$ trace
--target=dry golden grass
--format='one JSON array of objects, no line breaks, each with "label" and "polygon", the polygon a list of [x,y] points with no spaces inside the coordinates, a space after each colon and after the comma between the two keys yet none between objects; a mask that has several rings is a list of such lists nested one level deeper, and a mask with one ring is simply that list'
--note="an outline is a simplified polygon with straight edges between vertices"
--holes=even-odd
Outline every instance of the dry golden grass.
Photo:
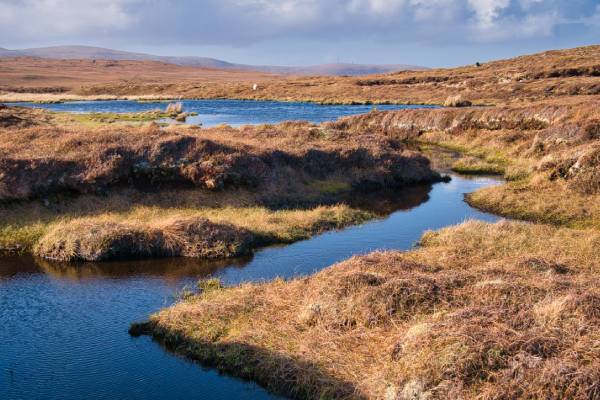
[{"label": "dry golden grass", "polygon": [[563,226],[574,228],[593,228],[600,229],[600,194],[586,195],[571,189],[563,182],[553,182],[545,181],[539,182],[531,181],[509,183],[504,185],[482,189],[467,196],[468,203],[475,207],[497,214],[517,219]]},{"label": "dry golden grass", "polygon": [[216,224],[202,217],[167,220],[154,225],[144,225],[137,223],[125,223],[108,220],[81,220],[63,221],[51,225],[48,230],[35,245],[34,254],[40,257],[57,261],[103,261],[119,259],[163,257],[184,257],[204,259],[221,259],[242,256],[251,252],[253,244],[258,244],[250,232],[227,224]]},{"label": "dry golden grass", "polygon": [[419,143],[426,151],[428,145],[442,146],[451,156],[449,168],[464,174],[501,174],[511,183],[502,186],[484,189],[469,196],[471,205],[502,215],[533,221],[580,227],[600,226],[600,209],[598,205],[600,189],[600,99],[596,96],[584,99],[552,100],[521,106],[426,110],[414,110],[398,112],[374,112],[360,116],[344,118],[335,122],[324,124],[325,128],[336,129],[353,134],[363,134],[367,132]]},{"label": "dry golden grass", "polygon": [[[283,77],[257,73],[223,71],[181,67],[159,63],[119,62],[112,66],[109,61],[94,63],[84,60],[51,60],[11,59],[2,61],[5,72],[0,78],[0,86],[9,97],[15,92],[23,99],[36,98],[40,91],[47,93],[48,98],[54,100],[75,95],[93,98],[100,96],[129,97],[145,96],[199,98],[230,98],[263,100],[314,101],[325,103],[412,103],[443,104],[449,98],[460,98],[462,102],[472,102],[476,104],[520,104],[552,98],[600,94],[600,45],[548,52],[487,63],[479,67],[475,66],[419,71],[408,71],[364,77]],[[253,86],[259,80],[258,90],[253,90]],[[62,71],[57,74],[48,71]]]},{"label": "dry golden grass", "polygon": [[[277,125],[247,126],[239,129],[223,126],[210,129],[188,126],[162,128],[155,124],[144,126],[128,126],[121,124],[109,124],[87,119],[40,111],[5,107],[0,110],[0,200],[19,200],[42,197],[55,193],[73,192],[81,194],[102,192],[115,187],[130,186],[159,188],[164,185],[191,186],[213,191],[243,188],[259,191],[274,202],[300,202],[311,195],[319,195],[319,188],[315,181],[330,182],[328,190],[335,186],[344,189],[356,188],[394,187],[441,180],[440,175],[431,169],[427,159],[398,140],[375,135],[351,135],[303,122],[290,122]],[[146,114],[120,116],[121,119],[145,120]]]},{"label": "dry golden grass", "polygon": [[[275,243],[288,243],[308,238],[324,231],[361,223],[375,216],[371,213],[341,205],[278,211],[256,206],[236,207],[229,206],[186,208],[162,206],[144,206],[129,202],[129,209],[123,204],[124,211],[110,211],[111,201],[104,203],[104,210],[91,211],[84,206],[85,201],[76,200],[67,211],[51,211],[44,207],[29,206],[18,209],[10,208],[4,210],[3,214],[6,218],[0,229],[0,248],[31,251],[42,257],[65,261],[94,261],[119,258],[134,258],[176,256],[204,258],[222,258],[242,255],[257,247]],[[112,206],[116,206],[118,199],[112,199]]]},{"label": "dry golden grass", "polygon": [[172,349],[233,374],[255,380],[272,390],[298,398],[455,398],[476,399],[521,398],[558,398],[589,399],[598,397],[599,365],[600,292],[594,287],[600,264],[600,234],[596,231],[579,231],[513,222],[492,224],[470,222],[424,235],[421,248],[408,253],[388,252],[356,257],[306,278],[207,291],[153,315],[150,324],[133,326],[132,333],[150,332]]}]

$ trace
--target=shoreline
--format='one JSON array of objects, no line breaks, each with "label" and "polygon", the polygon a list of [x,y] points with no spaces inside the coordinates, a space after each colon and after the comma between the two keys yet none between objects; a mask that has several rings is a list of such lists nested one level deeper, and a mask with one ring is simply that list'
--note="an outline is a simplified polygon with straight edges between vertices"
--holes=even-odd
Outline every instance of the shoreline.
[{"label": "shoreline", "polygon": [[[48,104],[59,104],[73,102],[118,101],[157,102],[194,101],[196,100],[225,101],[231,100],[233,101],[266,102],[295,103],[302,103],[322,105],[360,105],[364,106],[369,105],[384,105],[429,106],[433,108],[444,106],[443,102],[418,102],[396,101],[384,100],[386,101],[373,101],[369,100],[365,101],[355,100],[335,102],[323,99],[293,99],[276,97],[272,98],[230,97],[187,97],[166,95],[125,95],[121,96],[109,95],[79,95],[75,94],[63,95],[42,95],[34,93],[10,93],[6,94],[0,93],[0,103],[5,103],[18,105],[19,103]],[[481,104],[476,106],[484,107],[490,105]]]}]

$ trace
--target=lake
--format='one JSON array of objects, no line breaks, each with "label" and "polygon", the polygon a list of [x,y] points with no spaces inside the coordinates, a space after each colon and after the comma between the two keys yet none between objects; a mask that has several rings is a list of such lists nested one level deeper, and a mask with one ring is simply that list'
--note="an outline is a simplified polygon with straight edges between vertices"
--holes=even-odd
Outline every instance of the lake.
[{"label": "lake", "polygon": [[[434,108],[438,106],[406,105],[325,105],[313,103],[241,100],[183,100],[183,109],[187,112],[197,112],[198,116],[188,117],[187,124],[201,124],[207,127],[223,124],[228,124],[232,126],[239,126],[247,124],[273,124],[290,120],[303,120],[315,123],[335,120],[344,116],[366,113],[374,109],[381,110],[396,110],[422,108]],[[145,102],[112,100],[114,101],[83,101],[52,104],[22,103],[5,103],[11,105],[45,109],[56,111],[78,113],[90,113],[94,112],[111,113],[129,113],[149,111],[158,109],[164,110],[169,102]]]}]

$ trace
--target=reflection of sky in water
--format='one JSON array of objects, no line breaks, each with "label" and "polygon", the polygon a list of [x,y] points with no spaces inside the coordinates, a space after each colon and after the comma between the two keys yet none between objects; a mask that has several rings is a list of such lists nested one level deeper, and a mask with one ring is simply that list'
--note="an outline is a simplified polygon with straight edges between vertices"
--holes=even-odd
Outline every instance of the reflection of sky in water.
[{"label": "reflection of sky in water", "polygon": [[295,244],[262,249],[249,259],[214,263],[188,259],[169,259],[74,265],[61,265],[20,257],[0,259],[0,399],[41,399],[56,400],[83,399],[263,399],[274,398],[254,384],[240,381],[201,367],[169,353],[148,338],[132,339],[127,332],[130,322],[147,319],[148,315],[172,303],[174,293],[204,277],[217,276],[229,284],[252,280],[267,280],[279,276],[287,278],[310,273],[356,254],[360,254],[379,249],[410,249],[425,230],[459,223],[472,218],[494,221],[496,217],[473,210],[463,200],[463,194],[497,182],[491,179],[466,179],[455,177],[452,182],[436,184],[429,188],[400,192],[397,199],[389,199],[388,206],[396,211],[378,220],[336,232],[329,232]]},{"label": "reflection of sky in water", "polygon": [[[213,126],[221,124],[236,126],[247,124],[277,123],[289,120],[304,120],[315,123],[335,120],[340,117],[344,116],[367,113],[375,108],[379,110],[394,110],[430,107],[432,106],[410,105],[323,105],[311,103],[235,100],[183,100],[183,104],[185,112],[197,112],[198,116],[189,118],[187,122],[191,124],[197,124],[201,123],[205,126]],[[127,113],[149,111],[158,109],[164,110],[168,103],[164,102],[110,101],[84,101],[82,102],[70,102],[55,104],[13,103],[17,105],[46,109],[57,111],[80,113],[102,112],[117,113]]]}]

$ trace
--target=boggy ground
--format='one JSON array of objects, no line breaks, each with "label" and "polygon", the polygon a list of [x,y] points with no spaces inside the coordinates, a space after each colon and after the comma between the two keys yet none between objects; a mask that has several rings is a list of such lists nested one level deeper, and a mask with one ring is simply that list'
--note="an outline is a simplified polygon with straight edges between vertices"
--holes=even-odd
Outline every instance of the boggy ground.
[{"label": "boggy ground", "polygon": [[346,118],[326,125],[333,129],[364,134],[377,134],[396,139],[420,142],[426,151],[427,144],[435,144],[462,155],[451,167],[457,172],[475,174],[495,173],[504,175],[509,184],[483,189],[468,196],[469,203],[479,208],[510,217],[573,227],[600,227],[600,96],[587,96],[533,103],[528,105],[434,110],[408,110],[404,112],[375,112],[360,116]]},{"label": "boggy ground", "polygon": [[297,398],[476,399],[550,398],[591,399],[600,397],[599,359],[600,295],[595,284],[600,266],[600,233],[591,230],[583,231],[506,221],[493,224],[472,222],[424,235],[419,249],[407,253],[389,252],[358,256],[306,278],[222,288],[215,282],[201,282],[201,293],[152,316],[150,323],[132,326],[132,334],[150,333],[174,350],[230,373],[257,381],[274,391]]},{"label": "boggy ground", "polygon": [[463,399],[512,399],[517,398],[600,399],[599,327],[600,294],[595,286],[600,268],[600,163],[598,98],[590,98],[499,108],[481,108],[375,113],[325,124],[323,128],[419,142],[425,151],[430,144],[443,145],[449,152],[467,155],[454,162],[453,168],[471,173],[504,173],[508,183],[469,194],[467,201],[481,208],[534,222],[468,223],[425,234],[416,251],[375,253],[350,259],[307,278],[223,288],[217,283],[200,283],[200,293],[152,316],[148,323],[132,326],[132,334],[150,334],[172,350],[232,374],[254,380],[273,391],[297,398]]},{"label": "boggy ground", "polygon": [[[497,106],[373,113],[316,126],[302,123],[234,129],[222,127],[212,129],[139,127],[66,124],[50,113],[9,109],[0,109],[3,140],[0,149],[3,205],[4,237],[12,244],[19,237],[35,251],[55,257],[103,254],[70,231],[111,228],[130,248],[181,255],[191,248],[179,236],[216,238],[211,249],[230,254],[245,248],[247,233],[261,237],[254,227],[267,221],[262,236],[282,232],[307,234],[364,218],[357,210],[321,208],[306,220],[305,210],[295,215],[306,225],[298,230],[298,220],[265,207],[249,212],[247,206],[331,200],[348,189],[403,185],[424,176],[435,179],[425,158],[404,147],[406,142],[418,143],[425,152],[433,144],[446,147],[454,170],[466,173],[502,173],[508,184],[472,193],[467,200],[476,207],[534,222],[468,223],[423,236],[420,248],[410,252],[376,253],[354,258],[307,278],[225,288],[215,281],[201,282],[200,293],[152,316],[149,323],[132,326],[132,334],[150,333],[174,350],[234,374],[255,380],[274,391],[298,398],[384,398],[391,399],[466,398],[501,399],[524,398],[600,399],[598,338],[600,295],[595,287],[600,258],[599,46],[590,46],[453,69],[401,73],[363,78],[291,78],[260,82],[256,91],[248,81],[192,83],[138,80],[86,85],[63,95],[80,96],[170,96],[302,100],[326,102],[419,102],[454,105],[493,104]],[[106,214],[90,211],[85,204],[111,204]],[[39,209],[43,222],[19,222]],[[225,204],[234,207],[228,217],[215,218]],[[137,243],[140,236],[153,240],[150,250]],[[82,210],[82,215],[61,216],[64,210]],[[144,193],[144,187],[160,188],[157,194]],[[75,200],[66,201],[64,190],[76,194]],[[254,216],[240,220],[245,211]]]},{"label": "boggy ground", "polygon": [[[199,293],[153,315],[147,323],[132,325],[132,334],[150,334],[174,351],[233,374],[256,381],[275,392],[298,398],[462,399],[600,399],[599,348],[600,294],[596,287],[600,263],[600,97],[573,88],[600,84],[596,69],[598,47],[590,47],[486,64],[490,76],[479,75],[479,92],[465,83],[460,91],[471,100],[493,101],[503,106],[376,112],[323,124],[321,128],[351,135],[370,135],[419,144],[426,153],[432,144],[447,149],[452,170],[473,174],[503,173],[508,183],[469,194],[467,201],[476,207],[530,222],[504,221],[492,225],[473,221],[424,235],[418,248],[409,252],[374,253],[353,258],[305,278],[224,288],[214,281],[199,283]],[[433,95],[426,92],[439,81],[422,82],[415,99]],[[591,69],[583,68],[580,57],[588,57]],[[468,66],[464,71],[487,71]]]},{"label": "boggy ground", "polygon": [[127,115],[112,124],[99,121],[97,116],[76,116],[1,106],[0,111],[0,218],[0,249],[31,252],[41,257],[62,261],[99,261],[112,259],[177,256],[211,259],[242,256],[259,246],[303,239],[320,232],[362,222],[376,214],[338,203],[350,193],[402,187],[441,180],[443,176],[432,170],[428,159],[399,140],[376,136],[347,135],[343,132],[305,123],[292,123],[236,129],[225,126],[207,129],[189,126],[161,127],[154,123],[138,124],[145,116]]},{"label": "boggy ground", "polygon": [[2,143],[0,147],[0,200],[18,200],[46,196],[55,192],[98,193],[113,187],[134,184],[139,186],[169,184],[187,185],[208,190],[235,188],[257,189],[265,196],[276,197],[296,194],[307,187],[330,184],[340,188],[367,189],[398,186],[439,180],[441,175],[431,170],[428,159],[417,152],[409,150],[401,141],[376,135],[347,135],[343,132],[305,123],[290,122],[275,126],[246,127],[239,129],[224,127],[208,129],[175,126],[165,129],[153,124],[141,127],[101,125],[93,129],[78,124],[52,120],[53,114],[14,108],[2,108],[0,112]]}]

